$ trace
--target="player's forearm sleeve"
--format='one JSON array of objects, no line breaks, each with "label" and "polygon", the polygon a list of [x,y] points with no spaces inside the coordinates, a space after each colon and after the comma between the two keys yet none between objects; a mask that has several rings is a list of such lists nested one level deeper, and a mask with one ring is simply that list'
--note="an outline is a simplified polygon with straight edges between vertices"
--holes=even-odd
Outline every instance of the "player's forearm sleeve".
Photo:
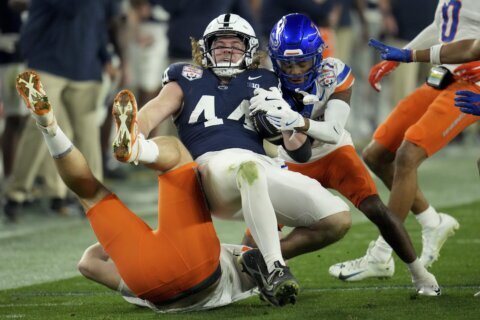
[{"label": "player's forearm sleeve", "polygon": [[309,136],[317,140],[328,143],[333,144],[337,143],[340,139],[343,133],[344,129],[350,110],[350,106],[344,101],[337,99],[328,101],[325,113],[325,117],[324,121],[315,121],[311,120],[309,124],[309,128],[306,132]]},{"label": "player's forearm sleeve", "polygon": [[294,160],[300,163],[305,163],[311,158],[312,152],[311,144],[308,137],[307,139],[299,148],[294,150],[290,150],[286,148],[285,149],[288,155]]}]

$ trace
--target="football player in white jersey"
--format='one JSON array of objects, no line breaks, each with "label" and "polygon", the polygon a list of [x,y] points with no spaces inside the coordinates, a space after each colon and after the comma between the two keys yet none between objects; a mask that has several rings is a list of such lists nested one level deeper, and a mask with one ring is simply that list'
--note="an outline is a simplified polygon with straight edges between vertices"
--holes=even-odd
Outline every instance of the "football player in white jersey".
[{"label": "football player in white jersey", "polygon": [[[303,159],[301,163],[295,160],[285,148],[280,146],[278,150],[281,158],[285,159],[290,170],[302,173],[319,181],[323,186],[335,189],[345,196],[371,220],[379,227],[380,231],[394,247],[396,252],[408,266],[417,290],[420,294],[431,295],[439,295],[439,289],[434,276],[429,273],[418,260],[409,237],[400,221],[391,214],[379,198],[374,182],[355,150],[350,135],[344,128],[350,110],[349,101],[354,80],[350,68],[339,60],[331,57],[322,59],[323,47],[323,40],[311,20],[303,14],[290,14],[283,17],[274,27],[270,35],[269,52],[275,71],[281,80],[283,95],[276,87],[269,90],[257,89],[255,97],[251,99],[253,112],[264,111],[268,120],[284,133],[284,139],[313,139],[311,157]],[[329,273],[345,281],[356,281],[372,276],[372,272],[381,272],[376,276],[389,277],[393,275],[394,267],[392,258],[374,270],[368,267],[372,262],[365,259],[357,262],[358,270],[346,269],[339,265],[332,266]],[[293,138],[286,136],[289,131]]]},{"label": "football player in white jersey", "polygon": [[[386,45],[377,40],[371,39],[369,45],[380,51],[382,59],[389,61],[394,61],[407,63],[412,62],[428,62],[437,61],[440,63],[464,63],[454,70],[455,76],[465,81],[478,83],[480,79],[480,49],[480,39],[471,39],[461,40],[445,44],[441,44],[425,49],[418,49],[398,48]],[[464,90],[456,91],[455,106],[465,113],[480,116],[480,93]],[[480,159],[477,159],[477,167],[480,174]],[[480,292],[476,292],[475,296],[480,296]]]},{"label": "football player in white jersey", "polygon": [[[244,267],[256,278],[263,296],[272,304],[281,305],[294,302],[298,291],[298,284],[283,260],[305,253],[313,251],[341,239],[351,225],[351,219],[348,206],[345,202],[322,187],[318,182],[303,175],[283,169],[283,162],[266,156],[261,139],[254,129],[249,114],[249,101],[255,89],[278,86],[278,80],[275,74],[269,70],[256,68],[255,52],[258,46],[258,41],[252,28],[244,19],[234,14],[221,14],[208,25],[201,40],[193,43],[193,57],[196,64],[179,63],[171,65],[165,72],[163,88],[158,96],[147,103],[138,113],[138,129],[146,138],[157,125],[170,116],[174,116],[180,139],[198,164],[203,186],[212,214],[225,219],[243,218],[250,229],[266,263],[266,272],[258,272],[256,265],[250,265],[247,259],[242,260]],[[128,111],[124,114],[117,114],[118,133],[114,143],[114,153],[118,160],[126,162],[141,162],[154,169],[160,149],[137,133],[134,114]],[[277,223],[294,227],[293,231],[280,241],[277,231]]]},{"label": "football player in white jersey", "polygon": [[[446,44],[455,41],[477,38],[480,33],[480,2],[473,0],[441,0],[437,6],[434,21],[413,39],[405,48],[411,50],[409,60],[424,59],[425,52],[416,50],[431,47],[427,52],[434,66],[426,83],[417,89],[398,104],[383,124],[378,127],[374,134],[373,139],[363,152],[363,158],[372,171],[380,178],[391,191],[388,208],[403,221],[411,209],[422,227],[422,249],[421,262],[429,268],[438,258],[440,250],[445,242],[459,227],[459,223],[452,217],[443,213],[438,213],[429,203],[421,191],[417,179],[417,170],[424,161],[445,146],[469,125],[477,121],[480,117],[463,113],[458,108],[454,108],[456,91],[479,93],[478,80],[478,63],[460,65],[451,63],[449,59],[441,60],[441,48]],[[398,65],[398,61],[383,61],[371,69],[369,80],[371,85],[378,91],[380,80]],[[384,252],[376,255],[377,261],[388,261],[391,254],[391,247],[380,236],[373,247],[373,252]],[[348,261],[343,264],[348,267],[353,266],[354,261]],[[381,45],[373,40],[373,46]],[[371,255],[372,249],[366,255]]]}]

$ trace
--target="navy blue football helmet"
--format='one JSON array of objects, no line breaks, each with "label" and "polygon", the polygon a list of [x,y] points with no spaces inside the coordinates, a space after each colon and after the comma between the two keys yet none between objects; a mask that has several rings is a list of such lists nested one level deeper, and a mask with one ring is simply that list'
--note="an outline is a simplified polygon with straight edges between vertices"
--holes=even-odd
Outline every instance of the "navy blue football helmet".
[{"label": "navy blue football helmet", "polygon": [[[283,17],[276,23],[271,32],[269,41],[268,50],[273,66],[275,72],[282,82],[282,87],[291,91],[298,89],[305,91],[309,90],[313,85],[319,71],[320,65],[323,59],[322,55],[325,47],[325,43],[315,25],[306,15],[294,13]],[[287,73],[286,69],[294,64],[311,66],[305,73],[291,72]]]}]

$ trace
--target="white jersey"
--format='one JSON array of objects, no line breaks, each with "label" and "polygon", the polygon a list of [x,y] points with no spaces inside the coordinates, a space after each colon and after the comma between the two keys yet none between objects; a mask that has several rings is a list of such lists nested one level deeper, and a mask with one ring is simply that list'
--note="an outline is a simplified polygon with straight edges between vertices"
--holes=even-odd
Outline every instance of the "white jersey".
[{"label": "white jersey", "polygon": [[[478,39],[480,34],[480,0],[440,0],[435,13],[434,24],[437,30],[438,38],[438,43],[447,43],[467,39]],[[452,71],[460,64],[444,64],[445,67]]]},{"label": "white jersey", "polygon": [[230,304],[234,302],[248,298],[254,295],[258,294],[255,285],[248,275],[242,272],[240,267],[237,262],[238,257],[242,251],[242,245],[221,244],[220,260],[220,264],[222,272],[218,285],[211,293],[201,300],[187,307],[179,307],[171,306],[159,307],[148,301],[137,297],[123,296],[125,300],[138,306],[147,307],[159,313],[171,313],[188,312],[206,310],[223,306]]},{"label": "white jersey", "polygon": [[[350,67],[338,59],[329,57],[322,61],[321,70],[315,82],[314,88],[309,93],[314,94],[319,98],[319,102],[311,105],[305,105],[303,110],[296,110],[305,117],[317,121],[323,121],[326,105],[332,94],[343,91],[351,87],[354,83],[354,79]],[[353,145],[350,133],[344,130],[343,135],[336,144],[330,144],[315,140],[312,145],[312,156],[308,162],[313,162],[321,158],[342,146],[349,145]],[[297,163],[287,153],[284,148],[280,145],[278,152],[279,157],[289,162]],[[290,97],[286,97],[287,102],[292,106],[303,103],[296,101]]]}]

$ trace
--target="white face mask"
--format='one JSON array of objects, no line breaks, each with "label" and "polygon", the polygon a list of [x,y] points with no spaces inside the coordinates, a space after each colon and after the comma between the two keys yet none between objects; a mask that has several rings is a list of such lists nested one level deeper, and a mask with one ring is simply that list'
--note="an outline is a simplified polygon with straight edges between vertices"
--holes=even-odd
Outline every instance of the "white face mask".
[{"label": "white face mask", "polygon": [[208,52],[207,57],[210,61],[212,65],[212,70],[217,76],[224,77],[230,77],[243,71],[244,71],[243,64],[245,57],[245,45],[239,37],[235,36],[226,36],[224,37],[220,37],[212,42],[212,49]]}]

